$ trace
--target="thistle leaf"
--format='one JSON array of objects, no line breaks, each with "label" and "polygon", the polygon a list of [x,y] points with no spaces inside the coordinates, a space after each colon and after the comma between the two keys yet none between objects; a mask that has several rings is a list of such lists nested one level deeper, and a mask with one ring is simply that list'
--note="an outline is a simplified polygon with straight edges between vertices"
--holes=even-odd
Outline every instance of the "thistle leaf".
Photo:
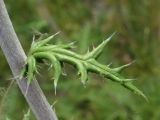
[{"label": "thistle leaf", "polygon": [[28,84],[29,85],[33,79],[34,74],[33,76],[34,72],[33,59],[35,59],[31,56],[29,57],[28,58],[28,73],[27,71]]},{"label": "thistle leaf", "polygon": [[113,69],[115,72],[120,72],[132,65],[135,61],[134,61],[132,62],[131,62],[127,64],[121,66]]},{"label": "thistle leaf", "polygon": [[36,73],[34,72],[38,73],[38,71],[36,65],[36,61],[34,57],[32,57],[33,70],[33,73]]},{"label": "thistle leaf", "polygon": [[131,83],[125,83],[122,85],[136,94],[140,95],[141,96],[147,101],[148,101],[148,99],[145,95],[144,93]]},{"label": "thistle leaf", "polygon": [[84,85],[85,85],[87,80],[88,80],[88,76],[87,71],[85,67],[82,63],[77,62],[77,67],[79,71],[78,71],[80,75],[81,79],[81,81],[83,84]]},{"label": "thistle leaf", "polygon": [[43,61],[43,59],[45,59],[51,62],[51,66],[55,67],[54,68],[54,80],[55,94],[56,92],[57,84],[60,76],[62,72],[61,68],[61,64],[62,62],[66,62],[73,65],[77,65],[76,66],[80,75],[81,83],[85,84],[88,78],[88,71],[96,73],[102,75],[107,78],[113,81],[118,83],[123,86],[135,93],[141,96],[147,100],[147,97],[137,88],[130,82],[136,79],[127,79],[123,77],[120,73],[122,70],[130,66],[133,62],[113,69],[108,66],[102,64],[97,61],[96,59],[100,54],[103,50],[106,44],[110,41],[112,37],[115,33],[113,33],[108,39],[103,42],[97,47],[90,52],[85,55],[80,55],[74,52],[69,50],[73,44],[73,43],[66,45],[57,45],[47,44],[56,34],[36,43],[34,42],[29,52],[30,53],[27,59],[27,63],[22,71],[22,75],[26,75],[24,74],[27,73],[28,82],[29,84],[32,80],[34,75],[37,70],[37,62]]},{"label": "thistle leaf", "polygon": [[52,56],[50,56],[50,59],[52,63],[50,64],[53,64],[54,70],[54,81],[55,93],[56,95],[57,84],[60,76],[62,72],[61,68],[61,64],[60,63],[57,59],[56,57]]},{"label": "thistle leaf", "polygon": [[86,55],[86,58],[95,58],[96,59],[102,52],[107,43],[109,42],[114,35],[115,34],[114,32],[111,36],[104,41],[98,46],[92,50],[89,54]]},{"label": "thistle leaf", "polygon": [[47,50],[47,52],[43,52],[35,53],[34,56],[36,58],[44,58],[50,61],[54,68],[54,81],[55,93],[56,95],[56,90],[58,81],[60,76],[62,72],[61,67],[61,63],[60,62],[55,56],[52,52],[48,52]]},{"label": "thistle leaf", "polygon": [[55,33],[55,34],[50,36],[43,40],[39,41],[35,43],[33,43],[34,48],[36,45],[36,47],[40,47],[47,44],[49,41],[53,39],[56,35],[60,33],[61,32],[59,32]]},{"label": "thistle leaf", "polygon": [[75,43],[77,43],[77,41],[74,41],[66,45],[65,46],[64,48],[68,49],[72,49],[75,48]]},{"label": "thistle leaf", "polygon": [[28,64],[24,66],[21,71],[19,77],[20,80],[24,77],[26,76],[27,68]]}]

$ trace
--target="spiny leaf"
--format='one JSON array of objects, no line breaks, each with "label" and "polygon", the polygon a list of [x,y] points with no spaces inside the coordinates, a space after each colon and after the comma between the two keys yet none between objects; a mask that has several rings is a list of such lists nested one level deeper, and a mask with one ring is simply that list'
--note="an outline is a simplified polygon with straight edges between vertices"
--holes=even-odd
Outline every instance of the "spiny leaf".
[{"label": "spiny leaf", "polygon": [[58,81],[62,71],[61,69],[61,65],[59,61],[58,61],[56,57],[52,56],[50,56],[50,59],[52,63],[50,64],[53,64],[54,68],[54,81],[55,93],[56,95],[56,90]]},{"label": "spiny leaf", "polygon": [[111,68],[98,62],[96,59],[100,54],[103,50],[105,46],[110,40],[115,33],[108,38],[108,39],[103,42],[96,48],[92,51],[88,53],[85,55],[80,55],[68,49],[73,44],[63,45],[58,45],[46,44],[54,37],[52,36],[51,36],[43,40],[36,43],[33,43],[33,48],[30,49],[29,55],[27,60],[27,64],[26,64],[22,73],[23,73],[24,76],[26,72],[27,73],[27,77],[29,82],[30,83],[33,78],[34,74],[36,70],[35,68],[37,67],[36,65],[39,60],[41,60],[46,59],[50,61],[54,68],[54,79],[55,93],[56,91],[57,83],[61,74],[61,64],[59,63],[66,62],[76,66],[80,75],[81,80],[83,84],[85,84],[87,80],[88,76],[88,71],[97,73],[98,74],[102,75],[107,78],[111,80],[120,84],[133,92],[134,92],[139,95],[140,95],[146,99],[147,99],[145,95],[136,87],[130,82],[134,80],[135,79],[127,79],[123,77],[120,73],[122,70],[130,66],[132,63],[127,64],[120,67],[115,68]]},{"label": "spiny leaf", "polygon": [[76,47],[75,44],[77,41],[74,41],[66,45],[63,45],[66,47],[62,47],[68,49],[72,49]]},{"label": "spiny leaf", "polygon": [[79,71],[78,71],[81,77],[81,82],[85,85],[86,82],[88,78],[87,71],[85,67],[82,63],[78,62],[77,63],[77,67]]},{"label": "spiny leaf", "polygon": [[113,69],[115,72],[120,72],[125,69],[132,65],[135,61],[131,62],[127,64],[121,66]]},{"label": "spiny leaf", "polygon": [[36,61],[34,57],[32,57],[33,70],[33,72],[37,72],[36,73],[38,72],[36,65]]},{"label": "spiny leaf", "polygon": [[28,84],[29,85],[33,79],[34,74],[33,76],[34,72],[33,59],[35,59],[31,56],[29,57],[28,58],[28,73],[27,71]]},{"label": "spiny leaf", "polygon": [[111,39],[114,35],[115,34],[114,32],[111,36],[104,41],[98,46],[92,50],[89,54],[86,55],[86,58],[97,58],[101,53],[106,45]]},{"label": "spiny leaf", "polygon": [[50,61],[54,68],[54,81],[55,93],[56,95],[56,90],[58,81],[60,76],[62,72],[61,68],[61,64],[60,63],[54,55],[53,56],[51,52],[38,52],[40,53],[36,53],[35,56],[35,57],[44,58],[45,58]]},{"label": "spiny leaf", "polygon": [[40,47],[46,44],[58,34],[60,33],[58,32],[54,34],[55,35],[50,36],[45,39],[41,41],[36,42],[35,45],[33,42],[33,47],[36,47],[34,46],[39,47]]},{"label": "spiny leaf", "polygon": [[142,91],[141,91],[131,83],[124,83],[123,86],[127,88],[128,89],[129,89],[134,92],[134,93],[139,95],[143,97],[147,102],[148,100],[148,99]]},{"label": "spiny leaf", "polygon": [[27,68],[28,64],[25,64],[20,73],[19,78],[20,80],[24,77],[26,76]]}]

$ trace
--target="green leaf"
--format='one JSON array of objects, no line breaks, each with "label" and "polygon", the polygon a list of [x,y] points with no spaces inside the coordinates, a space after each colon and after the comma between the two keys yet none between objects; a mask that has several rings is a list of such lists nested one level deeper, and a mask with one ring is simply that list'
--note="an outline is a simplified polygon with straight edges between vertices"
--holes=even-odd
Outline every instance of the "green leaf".
[{"label": "green leaf", "polygon": [[93,58],[95,58],[96,59],[102,52],[107,43],[108,43],[115,34],[114,32],[112,35],[100,44],[100,45],[95,48],[90,52],[86,55],[86,59]]},{"label": "green leaf", "polygon": [[61,67],[62,67],[60,63],[66,62],[73,65],[78,69],[78,73],[80,74],[80,78],[82,83],[85,84],[88,78],[88,71],[96,73],[100,75],[102,75],[106,78],[118,83],[129,90],[141,96],[147,100],[147,97],[136,87],[131,83],[131,82],[136,79],[130,79],[123,77],[120,73],[122,70],[130,66],[133,62],[116,68],[111,68],[98,62],[96,59],[100,54],[103,50],[106,44],[110,41],[112,37],[115,33],[113,33],[108,39],[103,42],[97,47],[90,52],[85,55],[81,55],[74,52],[68,49],[69,47],[73,45],[73,43],[66,45],[57,45],[47,44],[56,34],[36,43],[33,43],[32,47],[29,52],[29,55],[27,59],[27,63],[22,71],[22,72],[24,76],[26,72],[27,73],[28,83],[32,82],[33,77],[37,70],[37,64],[39,60],[47,59],[54,68],[54,80],[55,94],[56,92],[57,84],[60,76],[62,72]]}]

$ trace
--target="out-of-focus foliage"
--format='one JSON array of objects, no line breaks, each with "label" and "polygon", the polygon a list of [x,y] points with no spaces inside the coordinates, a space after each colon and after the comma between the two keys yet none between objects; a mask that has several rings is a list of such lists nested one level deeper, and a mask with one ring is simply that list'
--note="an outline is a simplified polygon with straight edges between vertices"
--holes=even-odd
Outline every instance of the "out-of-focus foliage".
[{"label": "out-of-focus foliage", "polygon": [[[89,75],[89,83],[85,89],[75,76],[76,73],[74,68],[67,64],[64,65],[66,71],[67,77],[61,76],[56,97],[54,94],[53,82],[49,80],[53,74],[47,71],[47,67],[43,66],[44,69],[40,69],[41,76],[37,76],[42,88],[50,103],[51,104],[55,103],[53,106],[60,120],[160,120],[160,91],[160,86],[159,82],[160,78],[160,63],[159,59],[160,53],[160,7],[160,0],[82,0],[68,0],[64,1],[60,0],[5,0],[6,5],[12,21],[19,38],[26,53],[29,48],[32,41],[32,36],[35,34],[44,33],[53,34],[61,30],[61,33],[54,42],[58,42],[68,43],[73,41],[77,41],[77,47],[75,51],[80,53],[84,53],[94,45],[98,45],[100,43],[108,36],[115,31],[118,33],[105,49],[99,60],[106,65],[112,62],[113,67],[131,62],[132,60],[136,60],[136,63],[130,68],[126,70],[123,74],[130,77],[135,76],[139,79],[135,83],[138,87],[142,89],[149,99],[149,103],[145,102],[142,98],[132,94],[118,85],[102,78],[94,74]],[[7,117],[12,120],[22,120],[24,115],[29,108],[15,83],[8,88],[11,82],[10,78],[12,78],[11,73],[2,52],[0,52],[0,80],[0,119],[5,120]],[[31,112],[31,120],[35,119]]]}]

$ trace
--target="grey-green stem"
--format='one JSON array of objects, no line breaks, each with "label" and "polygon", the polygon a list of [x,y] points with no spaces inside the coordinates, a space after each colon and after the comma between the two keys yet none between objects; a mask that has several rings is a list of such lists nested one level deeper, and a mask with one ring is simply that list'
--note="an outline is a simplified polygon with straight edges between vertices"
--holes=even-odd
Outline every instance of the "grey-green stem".
[{"label": "grey-green stem", "polygon": [[[16,35],[6,9],[3,0],[0,0],[0,45],[6,58],[14,76],[14,77],[19,75],[21,70],[24,65],[26,60],[26,56]],[[29,85],[27,94],[25,97],[25,95],[27,88],[27,80],[26,80],[23,78],[22,80],[16,79],[16,81],[20,89],[28,103],[33,112],[38,120],[57,120],[56,114],[55,113],[52,109],[46,98],[43,93],[36,80],[35,80]]]}]

